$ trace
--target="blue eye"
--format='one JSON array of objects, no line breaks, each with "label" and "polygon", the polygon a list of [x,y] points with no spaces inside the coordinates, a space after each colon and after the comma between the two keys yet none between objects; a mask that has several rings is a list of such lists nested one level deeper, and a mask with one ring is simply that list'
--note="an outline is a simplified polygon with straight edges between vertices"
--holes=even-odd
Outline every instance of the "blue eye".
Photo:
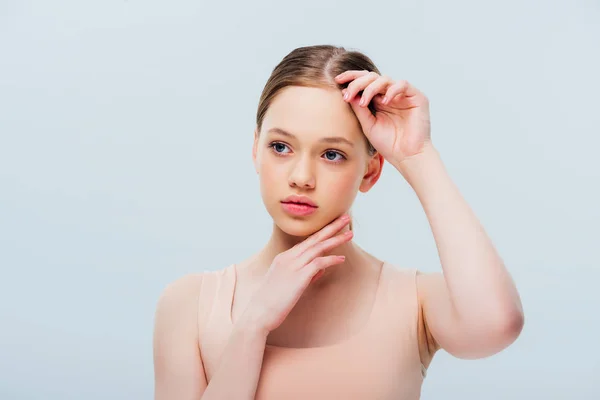
[{"label": "blue eye", "polygon": [[284,144],[279,142],[271,142],[273,143],[269,144],[269,147],[274,149],[276,153],[281,153],[281,152],[276,150],[276,148],[282,149],[280,148],[285,147],[283,148],[288,147]]},{"label": "blue eye", "polygon": [[[341,157],[341,161],[342,160],[346,158],[340,153],[336,151],[329,150],[324,153],[327,155],[327,154],[331,155],[332,153],[334,158],[337,154],[338,155]],[[330,158],[326,156],[326,157],[328,160],[336,162],[339,162],[339,160],[331,159]]]},{"label": "blue eye", "polygon": [[[324,154],[326,155],[326,159],[334,163],[339,163],[347,159],[342,153],[334,150],[327,150]],[[267,146],[272,149],[273,149],[274,153],[278,155],[287,154],[283,150],[289,147],[285,144],[280,142],[272,142]],[[336,161],[335,156],[340,156]],[[333,156],[333,159],[328,156]]]}]

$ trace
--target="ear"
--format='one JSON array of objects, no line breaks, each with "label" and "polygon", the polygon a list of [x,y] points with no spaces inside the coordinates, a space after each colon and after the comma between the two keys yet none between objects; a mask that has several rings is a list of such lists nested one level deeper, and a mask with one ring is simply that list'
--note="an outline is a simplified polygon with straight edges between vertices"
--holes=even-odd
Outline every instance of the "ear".
[{"label": "ear", "polygon": [[377,153],[371,157],[367,166],[366,172],[359,187],[359,190],[364,193],[365,193],[371,189],[379,179],[381,175],[384,162],[384,157],[379,153]]},{"label": "ear", "polygon": [[257,156],[258,141],[259,139],[258,131],[256,128],[254,131],[254,140],[252,148],[252,159],[255,170],[258,175]]}]

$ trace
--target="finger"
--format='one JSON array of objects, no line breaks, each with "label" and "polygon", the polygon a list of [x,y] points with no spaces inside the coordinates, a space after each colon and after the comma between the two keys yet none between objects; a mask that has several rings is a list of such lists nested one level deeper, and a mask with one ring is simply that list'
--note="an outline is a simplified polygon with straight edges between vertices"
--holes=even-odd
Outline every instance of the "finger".
[{"label": "finger", "polygon": [[[284,253],[286,258],[291,261],[297,259],[309,249],[319,243],[330,238],[338,232],[345,226],[349,224],[351,217],[347,214],[343,214],[313,234]],[[305,265],[303,263],[300,267]]]},{"label": "finger", "polygon": [[380,76],[365,88],[361,96],[361,99],[358,105],[365,108],[376,94],[387,92],[389,86],[393,84],[392,78],[385,76]]},{"label": "finger", "polygon": [[420,93],[407,81],[405,80],[400,80],[393,84],[388,88],[384,98],[383,104],[387,104],[395,97],[399,95],[409,96],[414,96]]},{"label": "finger", "polygon": [[[351,221],[348,214],[343,214],[304,240],[294,246],[285,253],[289,254],[293,259],[304,253],[309,248],[320,242],[329,238],[338,232]],[[347,217],[347,219],[343,218]]]},{"label": "finger", "polygon": [[341,84],[357,78],[364,75],[368,74],[370,72],[367,70],[348,70],[336,76],[334,79],[337,83]]},{"label": "finger", "polygon": [[323,241],[316,244],[308,249],[297,258],[298,262],[298,266],[301,268],[309,264],[312,260],[333,249],[352,239],[353,235],[353,231],[347,231],[342,233]]},{"label": "finger", "polygon": [[336,255],[325,256],[316,258],[309,263],[303,271],[305,271],[307,277],[313,278],[318,272],[322,271],[327,268],[334,265],[343,263],[346,259],[342,256]]},{"label": "finger", "polygon": [[[337,221],[320,231],[315,234],[315,240],[308,241],[305,249],[302,254],[316,247],[328,246],[331,241],[335,241],[340,236],[339,233],[344,227],[350,223],[350,220],[347,221],[343,220],[338,225]],[[352,232],[350,231],[346,231],[345,233]]]},{"label": "finger", "polygon": [[377,121],[377,119],[373,113],[372,113],[370,108],[366,107],[361,107],[359,104],[358,97],[353,100],[348,101],[350,105],[360,124],[362,131],[366,134],[371,131],[372,128]]},{"label": "finger", "polygon": [[377,94],[374,96],[372,101],[375,103],[382,104],[383,104],[383,100],[385,95],[385,93],[383,94]]},{"label": "finger", "polygon": [[370,84],[379,78],[378,74],[374,72],[370,72],[354,80],[347,86],[346,91],[344,97],[344,101],[351,102],[359,91],[363,90]]}]

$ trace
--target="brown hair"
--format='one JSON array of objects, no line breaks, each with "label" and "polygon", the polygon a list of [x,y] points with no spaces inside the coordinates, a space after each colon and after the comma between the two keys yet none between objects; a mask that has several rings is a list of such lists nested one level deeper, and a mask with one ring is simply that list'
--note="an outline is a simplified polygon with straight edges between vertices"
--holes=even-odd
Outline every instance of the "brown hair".
[{"label": "brown hair", "polygon": [[[361,52],[331,45],[314,45],[296,48],[284,57],[273,70],[265,85],[260,98],[256,118],[257,132],[261,130],[264,117],[270,105],[278,93],[287,86],[319,87],[324,88],[343,89],[347,87],[349,82],[340,85],[333,79],[339,74],[348,70],[363,70],[372,71],[381,74],[370,58]],[[365,139],[368,149],[369,155],[373,155],[377,152],[365,135]],[[374,106],[371,102],[368,107],[372,114],[376,114]],[[350,231],[353,227],[351,221]]]}]

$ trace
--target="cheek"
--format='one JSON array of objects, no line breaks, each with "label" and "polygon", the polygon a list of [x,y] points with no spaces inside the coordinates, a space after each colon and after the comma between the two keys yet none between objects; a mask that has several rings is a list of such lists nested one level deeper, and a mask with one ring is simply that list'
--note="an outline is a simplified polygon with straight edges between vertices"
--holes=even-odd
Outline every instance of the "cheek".
[{"label": "cheek", "polygon": [[357,180],[356,175],[351,173],[345,174],[340,174],[335,177],[335,179],[331,179],[326,186],[328,192],[332,193],[336,193],[336,197],[347,197],[351,195],[358,190],[359,183]]},{"label": "cheek", "polygon": [[284,168],[279,168],[271,162],[267,161],[263,161],[258,165],[259,171],[259,179],[261,190],[263,197],[277,190],[277,187],[283,182],[287,182],[287,178],[284,173]]},{"label": "cheek", "polygon": [[363,169],[362,164],[354,160],[349,162],[341,169],[336,171],[334,175],[329,174],[327,186],[333,188],[337,191],[347,194],[351,192],[357,191],[360,185],[363,173]]}]

